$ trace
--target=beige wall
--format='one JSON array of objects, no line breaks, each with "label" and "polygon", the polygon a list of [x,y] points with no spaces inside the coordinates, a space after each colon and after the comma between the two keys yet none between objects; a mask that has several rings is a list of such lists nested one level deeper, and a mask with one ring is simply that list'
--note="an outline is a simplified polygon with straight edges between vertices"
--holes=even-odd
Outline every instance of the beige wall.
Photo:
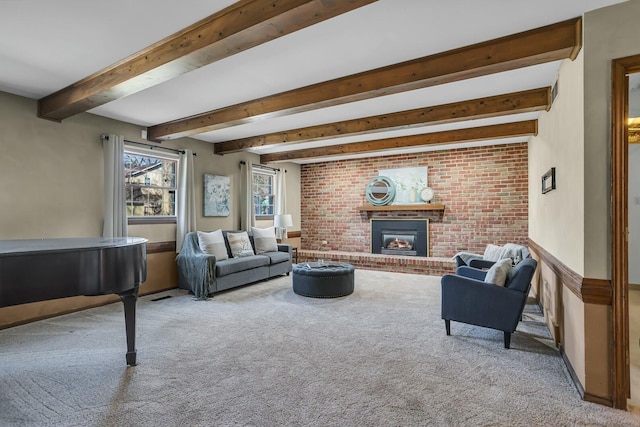
[{"label": "beige wall", "polygon": [[562,344],[566,355],[571,365],[583,388],[585,388],[587,373],[587,369],[585,355],[585,315],[583,302],[564,285],[561,291],[561,299],[560,304],[562,316],[561,327]]},{"label": "beige wall", "polygon": [[[584,271],[584,260],[582,254],[584,243],[584,185],[583,181],[584,171],[584,122],[582,113],[584,104],[583,97],[583,52],[574,61],[566,60],[561,65],[558,80],[558,95],[550,110],[541,114],[538,123],[538,135],[530,140],[529,147],[529,237],[579,274]],[[552,167],[556,168],[557,189],[545,194],[541,194],[541,176]]]},{"label": "beige wall", "polygon": [[[583,249],[584,245],[584,149],[583,88],[584,84],[583,73],[584,55],[582,51],[574,61],[566,60],[561,64],[558,80],[558,95],[550,110],[541,114],[538,123],[538,135],[529,142],[529,234],[530,238],[577,273],[582,274],[584,267]],[[541,263],[538,295],[545,309],[545,319],[557,343],[561,344],[580,382],[584,385],[586,380],[584,343],[585,335],[583,305],[579,298],[566,289],[562,282],[549,267]],[[556,190],[541,194],[541,176],[552,167],[556,168]]]},{"label": "beige wall", "polygon": [[3,208],[0,224],[0,239],[100,236],[102,229],[102,170],[102,150],[99,134],[108,131],[132,135],[134,127],[115,122],[109,123],[92,115],[84,115],[69,119],[61,124],[36,118],[36,105],[34,101],[0,92],[0,143],[2,150],[0,157],[0,204]]},{"label": "beige wall", "polygon": [[[37,118],[37,102],[30,99],[0,92],[0,204],[3,208],[0,217],[0,239],[15,239],[100,236],[102,232],[103,212],[103,158],[101,134],[122,134],[129,140],[141,142],[141,127],[85,113],[58,123]],[[198,155],[194,158],[197,213],[197,228],[203,230],[240,228],[241,177],[240,160],[259,162],[259,156],[249,153],[239,153],[223,156],[213,155],[213,144],[189,138],[183,138],[162,143],[163,147],[192,149]],[[95,298],[79,297],[0,309],[0,327],[93,305],[106,301],[117,301],[116,296]],[[227,217],[203,217],[203,177],[204,173],[231,176],[232,200],[231,216]],[[148,255],[148,278],[141,288],[141,294],[175,287],[177,283],[174,253],[157,253]],[[300,220],[299,190],[300,168],[297,164],[285,163],[276,166],[287,169],[288,206],[294,220],[293,230],[299,230]],[[175,225],[131,225],[128,235],[148,238],[152,242],[175,241]],[[269,227],[273,223],[268,221],[260,225]]]},{"label": "beige wall", "polygon": [[[0,159],[0,205],[12,208],[3,210],[0,222],[0,239],[71,237],[97,236],[102,234],[103,198],[103,163],[101,134],[121,134],[131,141],[144,142],[140,137],[141,127],[85,113],[58,123],[36,118],[37,103],[33,100],[0,92],[0,144],[2,148]],[[194,159],[197,214],[197,225],[200,230],[231,229],[240,227],[241,174],[240,160],[259,162],[259,156],[249,153],[236,153],[223,156],[213,155],[213,144],[189,138],[183,138],[162,143],[167,148],[191,148],[197,155]],[[227,217],[204,217],[202,208],[203,178],[204,173],[231,176],[232,200],[231,216]],[[300,218],[300,203],[299,188],[300,168],[298,164],[284,163],[275,166],[287,169],[287,203],[294,220],[293,230],[299,230]],[[175,225],[134,225],[129,227],[129,234],[149,238],[151,242],[175,240]]]}]

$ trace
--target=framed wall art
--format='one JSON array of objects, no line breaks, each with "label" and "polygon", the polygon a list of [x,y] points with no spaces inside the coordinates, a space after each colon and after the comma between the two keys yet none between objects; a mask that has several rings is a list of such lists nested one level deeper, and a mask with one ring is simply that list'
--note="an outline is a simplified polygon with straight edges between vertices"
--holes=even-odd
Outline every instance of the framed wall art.
[{"label": "framed wall art", "polygon": [[391,178],[395,184],[396,189],[394,201],[390,204],[400,204],[421,203],[422,201],[419,197],[420,191],[428,186],[427,176],[428,172],[428,167],[411,167],[379,170],[379,176],[385,176]]},{"label": "framed wall art", "polygon": [[541,180],[542,194],[548,193],[556,188],[555,167],[553,167],[542,176]]},{"label": "framed wall art", "polygon": [[230,212],[231,199],[230,186],[230,177],[226,176],[221,176],[209,174],[204,174],[204,195],[203,199],[204,205],[204,217],[224,217],[229,216]]}]

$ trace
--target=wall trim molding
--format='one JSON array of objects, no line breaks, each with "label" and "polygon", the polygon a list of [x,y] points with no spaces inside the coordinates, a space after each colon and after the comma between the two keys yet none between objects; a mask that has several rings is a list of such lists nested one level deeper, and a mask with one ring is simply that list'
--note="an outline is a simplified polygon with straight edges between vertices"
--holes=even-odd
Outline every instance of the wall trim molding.
[{"label": "wall trim molding", "polygon": [[579,380],[561,344],[559,347],[559,351],[563,361],[568,371],[570,377],[574,384],[581,398],[586,401],[599,404],[610,407],[613,407],[613,400],[610,398],[604,397],[590,393],[585,391],[583,386]]},{"label": "wall trim molding", "polygon": [[569,375],[575,386],[580,396],[584,401],[585,397],[585,393],[584,389],[567,356],[562,345],[560,345],[559,350],[561,357],[568,371]]},{"label": "wall trim molding", "polygon": [[562,283],[575,295],[585,303],[604,305],[612,305],[612,293],[613,295],[611,280],[605,279],[584,278],[559,260],[554,256],[529,237],[528,242],[529,246],[552,271],[560,277]]},{"label": "wall trim molding", "polygon": [[612,305],[612,287],[611,280],[605,279],[583,278],[581,290],[582,292],[582,299],[585,303],[589,303],[603,305]]},{"label": "wall trim molding", "polygon": [[166,241],[164,242],[153,242],[147,243],[147,247],[146,250],[147,254],[155,253],[172,252],[176,251],[176,241]]},{"label": "wall trim molding", "polygon": [[584,394],[583,400],[589,402],[598,404],[610,407],[614,407],[613,402],[614,401],[610,398],[600,396],[586,392]]}]

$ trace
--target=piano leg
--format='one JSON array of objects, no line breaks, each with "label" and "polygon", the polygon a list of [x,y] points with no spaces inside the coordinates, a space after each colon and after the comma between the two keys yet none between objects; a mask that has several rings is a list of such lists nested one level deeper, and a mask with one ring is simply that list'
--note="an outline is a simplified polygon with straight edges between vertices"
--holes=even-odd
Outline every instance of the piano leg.
[{"label": "piano leg", "polygon": [[127,365],[132,366],[136,366],[135,330],[136,332],[136,304],[138,296],[138,285],[133,289],[119,294],[124,306],[125,323],[126,329],[127,348],[126,359]]}]

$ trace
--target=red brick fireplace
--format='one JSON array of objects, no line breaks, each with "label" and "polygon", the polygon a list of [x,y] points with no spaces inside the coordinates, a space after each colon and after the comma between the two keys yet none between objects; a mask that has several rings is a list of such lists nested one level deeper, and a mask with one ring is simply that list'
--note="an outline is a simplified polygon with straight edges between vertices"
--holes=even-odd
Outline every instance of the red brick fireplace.
[{"label": "red brick fireplace", "polygon": [[[424,218],[429,220],[429,257],[452,257],[457,251],[483,252],[488,243],[502,244],[507,242],[527,244],[528,228],[528,158],[526,143],[503,145],[330,162],[303,165],[301,169],[301,247],[306,250],[330,250],[351,252],[370,253],[370,218]],[[378,175],[378,169],[428,166],[428,183],[435,191],[434,203],[445,205],[444,211],[400,211],[370,212],[357,210],[359,206],[366,205],[365,188],[371,178]]]}]

